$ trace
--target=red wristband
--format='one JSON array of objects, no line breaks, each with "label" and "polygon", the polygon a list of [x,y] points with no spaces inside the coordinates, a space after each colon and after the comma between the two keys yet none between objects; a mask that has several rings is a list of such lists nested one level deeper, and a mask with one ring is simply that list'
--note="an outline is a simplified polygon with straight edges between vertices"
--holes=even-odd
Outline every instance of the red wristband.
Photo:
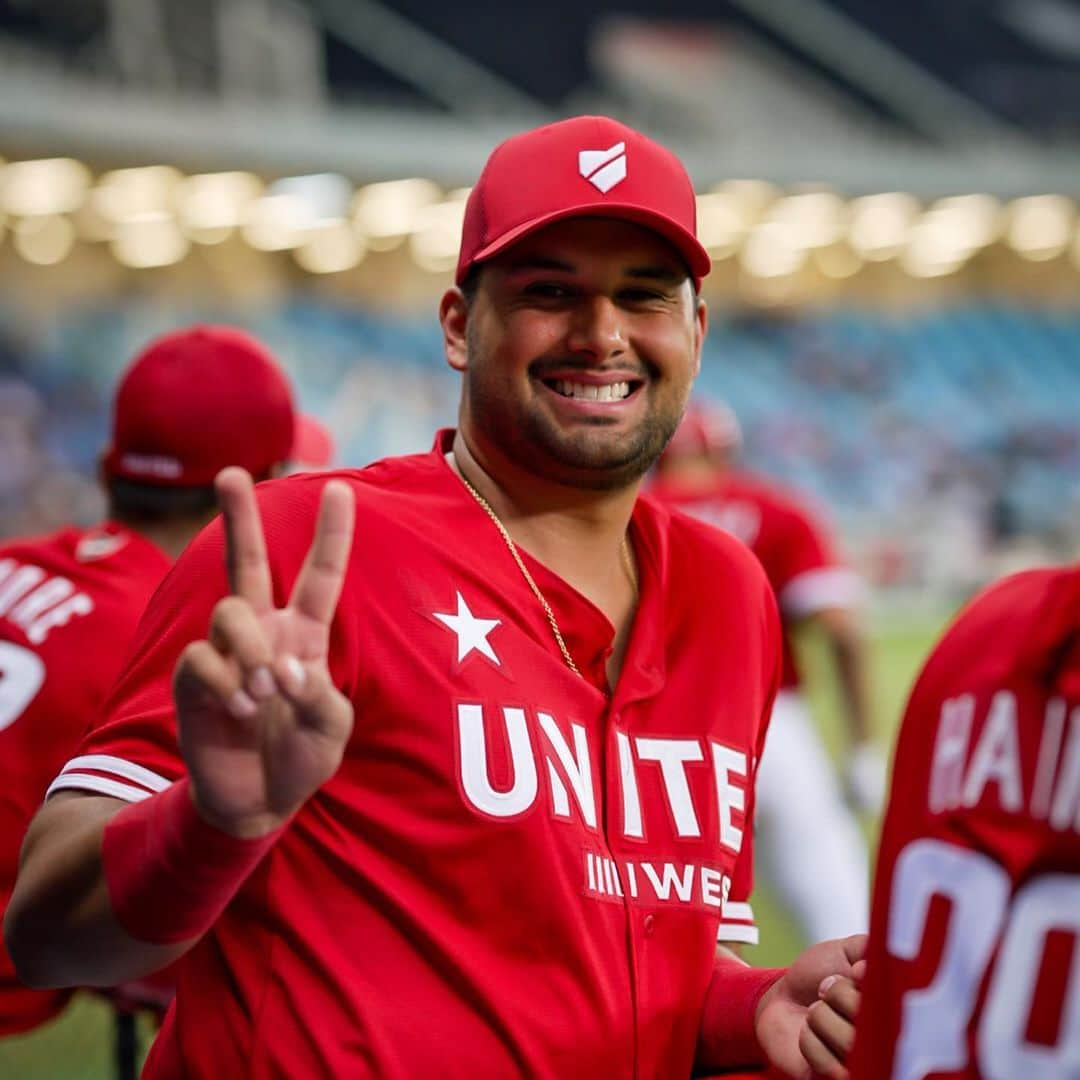
[{"label": "red wristband", "polygon": [[755,1023],[757,1007],[763,994],[786,972],[787,968],[765,969],[748,966],[734,957],[717,956],[706,997],[699,1035],[697,1058],[699,1067],[711,1068],[742,1067],[768,1064],[758,1042]]},{"label": "red wristband", "polygon": [[185,778],[149,798],[122,808],[105,826],[102,843],[102,864],[112,908],[122,927],[135,938],[154,944],[174,944],[203,935],[212,925],[283,830],[252,839],[234,837],[205,822],[199,815],[191,798],[189,780]]}]

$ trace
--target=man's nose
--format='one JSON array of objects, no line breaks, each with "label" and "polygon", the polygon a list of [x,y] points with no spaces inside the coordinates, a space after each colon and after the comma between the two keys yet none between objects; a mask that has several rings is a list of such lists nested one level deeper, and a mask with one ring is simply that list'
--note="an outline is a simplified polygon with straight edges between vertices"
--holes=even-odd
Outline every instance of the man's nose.
[{"label": "man's nose", "polygon": [[623,313],[609,296],[599,295],[585,298],[575,309],[567,339],[567,347],[573,354],[586,356],[599,362],[620,357],[627,350],[627,338]]}]

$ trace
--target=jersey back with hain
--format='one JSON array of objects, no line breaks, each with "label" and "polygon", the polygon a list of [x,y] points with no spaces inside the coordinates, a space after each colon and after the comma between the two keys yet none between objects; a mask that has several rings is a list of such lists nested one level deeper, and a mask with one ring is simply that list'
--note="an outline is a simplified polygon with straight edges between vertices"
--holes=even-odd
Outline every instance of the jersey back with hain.
[{"label": "jersey back with hain", "polygon": [[754,552],[763,567],[776,596],[784,630],[784,663],[782,687],[795,689],[801,680],[791,637],[792,628],[799,619],[828,607],[850,607],[859,600],[861,588],[858,578],[839,558],[833,539],[820,516],[780,485],[747,472],[727,473],[710,488],[688,492],[660,476],[652,488],[653,496],[738,538]]},{"label": "jersey back with hain", "polygon": [[868,968],[851,1073],[860,1080],[920,1080],[924,1077],[1000,1080],[1080,1078],[1080,566],[1020,573],[988,589],[965,610],[934,651],[912,693],[897,744],[891,797],[882,835],[874,897]]},{"label": "jersey back with hain", "polygon": [[[492,524],[444,459],[451,433],[443,433],[433,452],[343,473],[357,498],[357,536],[330,637],[331,676],[355,704],[356,722],[339,771],[308,801],[211,931],[179,964],[178,997],[144,1074],[373,1077],[594,1076],[617,1078],[689,1076],[717,939],[755,940],[751,910],[753,776],[779,671],[778,621],[764,574],[741,545],[704,525],[639,499],[631,530],[641,572],[641,599],[618,686],[604,693],[613,628],[599,610],[536,560],[522,554],[553,610],[583,678],[568,669],[554,642],[551,626]],[[168,677],[181,647],[206,633],[211,609],[225,589],[222,531],[216,524],[192,544],[151,605],[103,725],[89,735],[80,753],[95,756],[102,783],[126,783],[141,798],[182,775]],[[309,545],[324,474],[275,482],[258,488],[276,597],[283,604]],[[57,786],[95,788],[64,771]]]},{"label": "jersey back with hain", "polygon": [[[144,606],[169,566],[165,555],[143,538],[115,525],[92,529],[67,528],[47,537],[12,541],[0,547],[0,797],[0,910],[5,909],[13,887],[23,835],[57,770],[69,759],[116,677]],[[8,954],[0,943],[0,1036],[33,1027],[54,1013],[67,998],[65,993],[33,991],[17,982]]]}]

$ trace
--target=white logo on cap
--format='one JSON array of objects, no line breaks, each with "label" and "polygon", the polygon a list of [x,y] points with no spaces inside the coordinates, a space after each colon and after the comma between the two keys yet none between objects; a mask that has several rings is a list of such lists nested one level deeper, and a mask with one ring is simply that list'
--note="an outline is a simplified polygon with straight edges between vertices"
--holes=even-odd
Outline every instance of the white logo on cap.
[{"label": "white logo on cap", "polygon": [[627,177],[627,161],[625,142],[620,142],[605,150],[587,150],[579,152],[579,173],[600,191],[605,194]]}]

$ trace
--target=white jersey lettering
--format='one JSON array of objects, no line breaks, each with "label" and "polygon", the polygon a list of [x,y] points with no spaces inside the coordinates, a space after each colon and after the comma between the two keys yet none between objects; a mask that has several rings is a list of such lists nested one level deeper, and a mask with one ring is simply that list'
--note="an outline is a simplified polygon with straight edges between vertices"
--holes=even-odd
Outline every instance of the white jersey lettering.
[{"label": "white jersey lettering", "polygon": [[523,709],[506,707],[501,710],[510,752],[513,780],[508,791],[499,791],[492,785],[488,769],[487,748],[482,705],[458,704],[457,711],[461,783],[465,794],[472,805],[483,813],[500,818],[513,817],[530,809],[536,797],[538,786],[536,765]]}]

